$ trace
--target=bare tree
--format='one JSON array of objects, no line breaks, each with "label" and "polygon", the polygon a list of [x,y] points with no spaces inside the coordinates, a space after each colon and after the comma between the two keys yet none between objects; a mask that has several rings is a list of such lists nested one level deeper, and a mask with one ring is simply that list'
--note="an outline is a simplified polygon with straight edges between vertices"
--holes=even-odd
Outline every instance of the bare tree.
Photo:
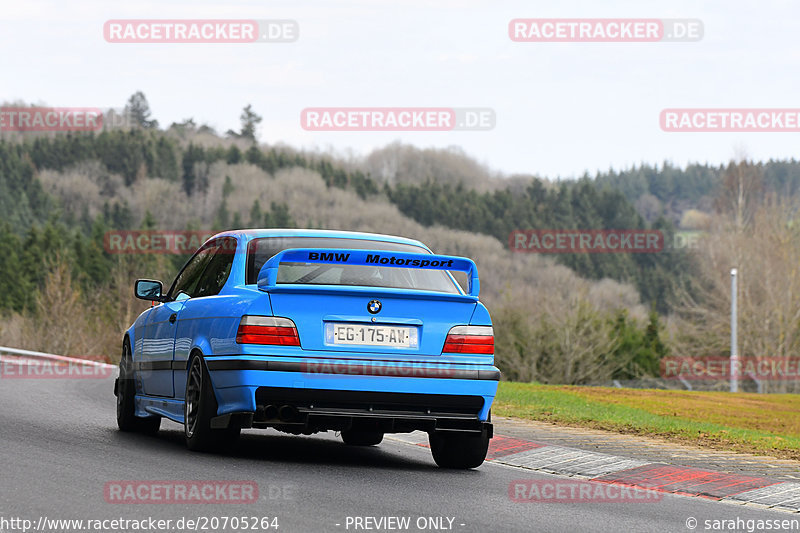
[{"label": "bare tree", "polygon": [[[694,356],[725,356],[729,355],[730,315],[730,283],[729,270],[732,264],[738,266],[740,273],[738,281],[739,339],[741,357],[760,360],[800,357],[800,247],[800,225],[795,223],[795,208],[789,201],[769,196],[751,211],[745,202],[741,211],[745,225],[730,224],[730,219],[717,217],[715,224],[703,240],[696,256],[703,278],[693,289],[681,295],[672,326],[676,352]],[[798,388],[794,380],[777,380],[766,383],[769,391],[792,391]]]}]

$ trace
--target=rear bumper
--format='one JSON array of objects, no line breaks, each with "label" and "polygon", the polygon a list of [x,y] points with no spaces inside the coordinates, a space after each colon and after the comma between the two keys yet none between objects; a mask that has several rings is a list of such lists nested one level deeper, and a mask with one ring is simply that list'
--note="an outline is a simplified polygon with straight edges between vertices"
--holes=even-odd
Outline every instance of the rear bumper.
[{"label": "rear bumper", "polygon": [[488,419],[490,408],[496,394],[500,372],[492,365],[464,365],[410,362],[387,362],[350,360],[300,359],[236,356],[205,357],[219,405],[218,415],[237,413],[254,413],[253,425],[262,424],[264,407],[289,405],[297,409],[299,423],[322,428],[336,428],[344,418],[353,423],[379,423],[385,431],[440,430],[480,429]]}]

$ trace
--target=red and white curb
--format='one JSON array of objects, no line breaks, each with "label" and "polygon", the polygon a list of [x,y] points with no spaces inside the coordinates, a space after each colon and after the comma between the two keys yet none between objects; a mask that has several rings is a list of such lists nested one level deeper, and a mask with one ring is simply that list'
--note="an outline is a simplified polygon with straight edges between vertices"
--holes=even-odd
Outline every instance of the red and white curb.
[{"label": "red and white curb", "polygon": [[104,362],[81,358],[70,357],[42,352],[26,350],[4,347],[0,346],[0,361],[23,364],[41,364],[42,361],[55,361],[70,364],[77,364],[91,366],[95,366],[101,368],[116,368],[116,365],[112,365]]},{"label": "red and white curb", "polygon": [[77,365],[88,366],[106,369],[114,369],[118,366],[100,362],[75,358],[69,358],[49,359],[45,360],[41,359],[33,359],[24,357],[14,356],[0,355],[0,362],[19,365],[45,365],[49,364],[64,365]]},{"label": "red and white curb", "polygon": [[104,378],[112,377],[117,371],[117,366],[94,360],[63,356],[52,354],[4,347],[0,347],[0,379],[37,379],[52,378],[67,379]]},{"label": "red and white curb", "polygon": [[[514,467],[579,478],[584,480],[697,497],[737,504],[750,504],[800,513],[800,483],[776,480],[762,477],[711,471],[698,468],[641,461],[613,455],[555,445],[543,444],[514,437],[496,434],[490,443],[487,461]],[[392,440],[427,447],[427,434],[420,432],[386,436]]]}]

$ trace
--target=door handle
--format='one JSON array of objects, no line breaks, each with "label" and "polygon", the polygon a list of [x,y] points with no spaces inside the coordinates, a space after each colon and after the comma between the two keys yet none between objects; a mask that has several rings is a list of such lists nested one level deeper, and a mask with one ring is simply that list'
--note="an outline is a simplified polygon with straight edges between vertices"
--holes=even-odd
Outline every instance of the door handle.
[{"label": "door handle", "polygon": [[169,321],[171,324],[176,322],[177,318],[177,314],[174,313],[169,317]]}]

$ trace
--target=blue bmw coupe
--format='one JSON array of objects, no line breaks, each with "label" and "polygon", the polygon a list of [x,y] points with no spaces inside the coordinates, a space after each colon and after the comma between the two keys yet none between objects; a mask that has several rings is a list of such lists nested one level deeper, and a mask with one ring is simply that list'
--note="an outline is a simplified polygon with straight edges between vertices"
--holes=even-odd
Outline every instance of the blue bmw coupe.
[{"label": "blue bmw coupe", "polygon": [[[244,230],[219,233],[203,244],[182,269],[165,293],[161,281],[139,279],[135,285],[135,297],[154,302],[124,334],[119,376],[115,384],[118,424],[121,431],[158,432],[162,417],[183,424],[186,443],[191,450],[220,450],[235,443],[242,428],[273,428],[296,435],[330,430],[339,431],[346,445],[379,445],[385,433],[427,431],[433,458],[441,468],[475,468],[484,462],[492,432],[490,410],[501,374],[494,365],[494,337],[489,313],[479,299],[479,282],[475,262],[463,257],[436,255],[418,241],[388,235],[318,230]],[[463,290],[451,272],[465,272],[469,290]]]}]

